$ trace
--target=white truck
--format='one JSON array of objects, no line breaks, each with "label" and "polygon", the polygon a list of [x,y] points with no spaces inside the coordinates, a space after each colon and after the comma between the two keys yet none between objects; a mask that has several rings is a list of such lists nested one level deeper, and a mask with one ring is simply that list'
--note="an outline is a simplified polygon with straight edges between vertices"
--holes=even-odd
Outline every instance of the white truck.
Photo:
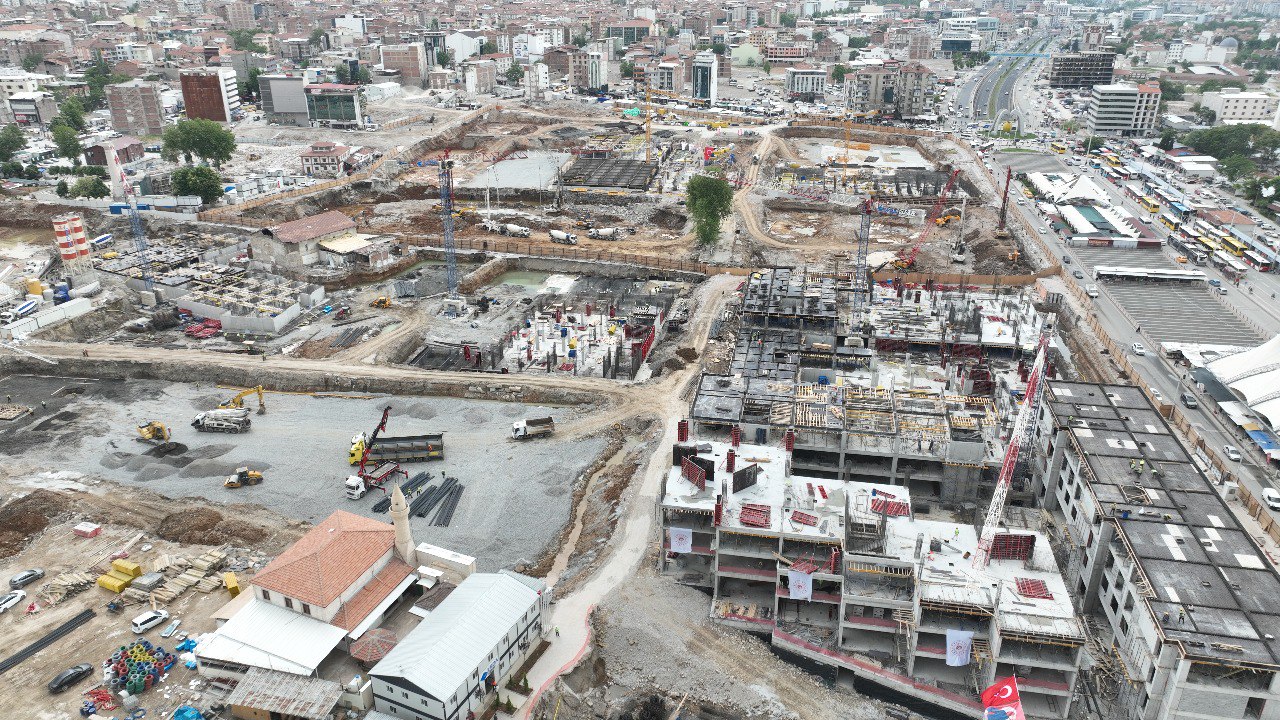
[{"label": "white truck", "polygon": [[531,229],[527,227],[514,224],[508,223],[501,226],[500,233],[511,237],[529,238],[531,233]]},{"label": "white truck", "polygon": [[516,440],[525,440],[550,435],[554,432],[555,426],[553,418],[549,417],[520,420],[512,424],[512,438]]},{"label": "white truck", "polygon": [[36,300],[28,300],[19,305],[11,310],[0,313],[0,323],[9,323],[27,316],[35,312],[39,304]]},{"label": "white truck", "polygon": [[607,228],[593,228],[588,230],[588,237],[593,239],[614,240],[620,239],[626,231],[624,228],[609,227]]},{"label": "white truck", "polygon": [[550,230],[549,233],[550,239],[554,242],[560,244],[573,245],[577,245],[577,235],[572,233],[568,233],[558,230]]},{"label": "white truck", "polygon": [[232,409],[217,409],[199,413],[190,424],[199,432],[214,432],[237,433],[246,432],[251,428],[250,410],[246,408],[236,408]]}]

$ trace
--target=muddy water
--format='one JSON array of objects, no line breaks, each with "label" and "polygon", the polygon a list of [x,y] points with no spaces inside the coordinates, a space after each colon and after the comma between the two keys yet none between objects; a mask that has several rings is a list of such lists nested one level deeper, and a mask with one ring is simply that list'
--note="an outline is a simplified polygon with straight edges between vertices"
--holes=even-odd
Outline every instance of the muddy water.
[{"label": "muddy water", "polygon": [[52,228],[45,229],[15,228],[0,225],[0,257],[5,257],[19,259],[30,257],[35,250],[50,251],[54,248],[54,236]]}]

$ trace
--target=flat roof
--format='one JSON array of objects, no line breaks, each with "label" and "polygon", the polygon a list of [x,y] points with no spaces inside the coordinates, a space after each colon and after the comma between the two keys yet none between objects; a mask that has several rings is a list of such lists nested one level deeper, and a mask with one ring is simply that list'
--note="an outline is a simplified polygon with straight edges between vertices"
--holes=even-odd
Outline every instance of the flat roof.
[{"label": "flat roof", "polygon": [[310,676],[347,633],[343,628],[333,626],[314,618],[255,598],[213,633],[204,636],[195,649],[196,657]]},{"label": "flat roof", "polygon": [[1145,595],[1165,638],[1180,641],[1185,654],[1224,664],[1280,665],[1280,608],[1274,600],[1280,596],[1280,576],[1222,498],[1217,487],[1204,473],[1138,387],[1050,380],[1046,392],[1046,408],[1073,439],[1085,464],[1082,476],[1107,521],[1112,522],[1137,561],[1151,589]]}]

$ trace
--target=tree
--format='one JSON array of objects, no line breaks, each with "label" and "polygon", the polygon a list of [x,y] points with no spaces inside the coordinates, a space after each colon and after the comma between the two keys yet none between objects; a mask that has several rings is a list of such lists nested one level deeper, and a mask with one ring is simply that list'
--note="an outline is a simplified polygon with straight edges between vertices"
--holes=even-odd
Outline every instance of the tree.
[{"label": "tree", "polygon": [[[576,47],[584,47],[588,44],[588,40],[585,34],[574,35],[571,41]],[[495,43],[493,52],[497,52],[497,48]],[[486,46],[490,44],[486,42]]]},{"label": "tree", "polygon": [[770,62],[766,60],[761,62],[761,68],[766,75],[771,74],[771,70],[772,66]]},{"label": "tree", "polygon": [[854,49],[861,49],[865,48],[869,45],[870,39],[868,36],[860,36],[856,37],[850,37],[848,43],[848,47]]},{"label": "tree", "polygon": [[1085,152],[1090,153],[1106,145],[1106,139],[1098,136],[1089,136],[1084,143]]},{"label": "tree", "polygon": [[513,63],[504,74],[509,85],[518,85],[524,77],[525,72],[522,66],[518,63]]},{"label": "tree", "polygon": [[1251,75],[1251,82],[1255,84],[1264,84],[1268,81],[1269,77],[1268,73],[1264,70],[1260,70]]},{"label": "tree", "polygon": [[1201,103],[1197,102],[1191,108],[1192,113],[1196,115],[1201,124],[1208,125],[1212,125],[1216,119],[1216,111],[1202,105]]},{"label": "tree", "polygon": [[436,64],[441,67],[447,67],[453,64],[453,51],[443,48],[437,50],[436,55]]},{"label": "tree", "polygon": [[197,157],[218,167],[231,158],[236,146],[234,134],[214,121],[202,119],[182,120],[164,131],[162,142],[162,157],[174,163],[181,157],[190,163],[193,157]]},{"label": "tree", "polygon": [[1252,150],[1251,145],[1254,135],[1268,128],[1261,125],[1245,124],[1224,126],[1191,132],[1185,137],[1184,142],[1198,152],[1224,160],[1232,155],[1250,156]]},{"label": "tree", "polygon": [[747,67],[751,67],[753,68],[757,66],[757,61],[754,56],[750,56],[747,60]]},{"label": "tree", "polygon": [[19,162],[11,161],[0,164],[0,177],[14,178],[21,177],[23,172],[23,165]]},{"label": "tree", "polygon": [[126,76],[112,73],[108,65],[102,61],[98,61],[84,71],[84,79],[89,88],[89,95],[86,107],[90,109],[97,109],[102,107],[105,102],[105,86],[129,81],[131,78]]},{"label": "tree", "polygon": [[232,39],[236,49],[254,52],[263,53],[267,52],[267,48],[259,44],[254,41],[254,36],[260,33],[262,30],[254,29],[239,29],[226,32]]},{"label": "tree", "polygon": [[814,32],[812,38],[815,43],[820,43],[828,37],[828,32],[821,30]]},{"label": "tree", "polygon": [[1177,132],[1173,130],[1165,130],[1162,134],[1157,146],[1159,149],[1167,151],[1174,148],[1177,138]]},{"label": "tree", "polygon": [[1075,119],[1070,119],[1062,124],[1062,128],[1065,132],[1074,133],[1078,131],[1080,126],[1079,121]]},{"label": "tree", "polygon": [[1235,88],[1243,90],[1247,87],[1243,82],[1236,80],[1217,80],[1211,79],[1201,84],[1199,89],[1202,93],[1215,91],[1227,88]]},{"label": "tree", "polygon": [[0,132],[0,162],[7,162],[17,153],[24,149],[27,143],[25,135],[19,126],[15,124],[11,124],[4,127]]},{"label": "tree", "polygon": [[262,69],[254,67],[249,69],[246,81],[239,84],[238,88],[242,100],[252,100],[260,91],[259,79],[262,74]]},{"label": "tree", "polygon": [[1257,172],[1257,165],[1251,160],[1246,157],[1239,155],[1233,155],[1223,160],[1219,166],[1220,171],[1230,180],[1234,182],[1240,178],[1255,175]]},{"label": "tree", "polygon": [[850,68],[842,64],[836,64],[832,69],[832,78],[833,82],[838,84],[843,83]]},{"label": "tree", "polygon": [[34,53],[23,56],[21,64],[23,69],[29,72],[33,72],[43,59],[43,54]]},{"label": "tree", "polygon": [[[494,41],[487,41],[482,45],[480,53],[484,55],[494,54],[498,52],[498,47]],[[577,37],[573,42],[577,43]],[[585,45],[584,41],[583,45]]]},{"label": "tree", "polygon": [[53,129],[53,140],[60,156],[72,160],[75,165],[80,165],[80,157],[83,152],[83,148],[74,129],[66,125],[61,125]]},{"label": "tree", "polygon": [[65,199],[69,193],[69,186],[65,179],[60,179],[57,185],[55,191],[58,196]]},{"label": "tree", "polygon": [[177,169],[173,172],[171,177],[174,194],[188,196],[199,196],[205,204],[212,203],[224,195],[222,180],[216,172],[207,166],[185,166]]},{"label": "tree", "polygon": [[366,85],[372,82],[371,74],[367,67],[358,67],[358,69],[354,79],[357,84]]},{"label": "tree", "polygon": [[83,132],[86,127],[86,122],[84,116],[84,106],[76,97],[69,97],[60,104],[58,117],[65,124],[78,132]]},{"label": "tree", "polygon": [[1183,100],[1185,93],[1185,87],[1180,83],[1165,79],[1160,79],[1159,83],[1161,90],[1161,99],[1164,101],[1179,101]]},{"label": "tree", "polygon": [[23,169],[22,176],[28,180],[38,180],[41,176],[40,168],[33,162],[26,165]]},{"label": "tree", "polygon": [[345,61],[341,61],[335,68],[335,78],[339,84],[349,84],[351,80],[350,66]]},{"label": "tree", "polygon": [[632,78],[634,74],[634,65],[632,62],[623,60],[620,65],[620,69],[621,77],[626,78]]},{"label": "tree", "polygon": [[704,175],[697,175],[690,180],[687,186],[687,205],[695,224],[695,233],[699,245],[714,245],[718,242],[721,222],[731,211],[733,199],[733,191],[729,184],[723,180]]},{"label": "tree", "polygon": [[725,43],[720,42],[716,42],[711,45],[711,51],[715,54],[719,56],[723,56],[727,51],[727,47]]},{"label": "tree", "polygon": [[72,197],[86,197],[95,199],[107,197],[111,194],[110,190],[103,180],[97,177],[82,177],[70,188],[69,192]]},{"label": "tree", "polygon": [[779,23],[784,27],[795,28],[797,23],[797,15],[790,13],[780,13]]},{"label": "tree", "polygon": [[434,31],[438,31],[440,28],[440,26],[438,18],[432,18],[430,25],[430,30]]},{"label": "tree", "polygon": [[327,34],[327,29],[322,27],[316,27],[310,34],[308,40],[310,45],[318,48],[322,46],[323,41]]}]

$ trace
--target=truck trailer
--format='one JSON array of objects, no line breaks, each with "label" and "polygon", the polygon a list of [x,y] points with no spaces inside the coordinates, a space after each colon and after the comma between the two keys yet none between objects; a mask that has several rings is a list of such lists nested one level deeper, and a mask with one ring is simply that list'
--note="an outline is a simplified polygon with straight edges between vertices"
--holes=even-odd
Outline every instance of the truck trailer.
[{"label": "truck trailer", "polygon": [[349,453],[349,464],[358,466],[364,458],[368,462],[382,463],[391,461],[400,462],[414,462],[444,459],[443,448],[443,433],[436,433],[411,436],[389,437],[376,437],[371,442],[365,440],[363,433],[354,437]]}]

